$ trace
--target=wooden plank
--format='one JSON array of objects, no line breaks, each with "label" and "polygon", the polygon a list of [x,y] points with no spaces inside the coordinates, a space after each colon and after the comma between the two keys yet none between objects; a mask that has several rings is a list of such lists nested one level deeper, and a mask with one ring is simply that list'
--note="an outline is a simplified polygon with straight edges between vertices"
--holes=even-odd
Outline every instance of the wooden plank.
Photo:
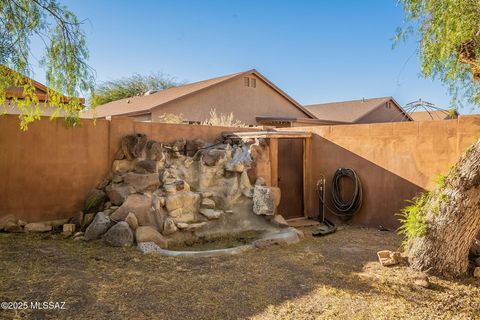
[{"label": "wooden plank", "polygon": [[312,197],[313,187],[311,178],[312,176],[312,169],[311,165],[312,157],[312,138],[304,138],[303,157],[303,161],[304,167],[303,172],[304,190],[303,194],[304,208],[304,217],[312,217],[316,215],[311,212],[312,205],[311,201]]},{"label": "wooden plank", "polygon": [[271,138],[273,139],[269,139],[270,154],[271,172],[271,186],[276,187],[278,186],[278,140],[275,138]]}]

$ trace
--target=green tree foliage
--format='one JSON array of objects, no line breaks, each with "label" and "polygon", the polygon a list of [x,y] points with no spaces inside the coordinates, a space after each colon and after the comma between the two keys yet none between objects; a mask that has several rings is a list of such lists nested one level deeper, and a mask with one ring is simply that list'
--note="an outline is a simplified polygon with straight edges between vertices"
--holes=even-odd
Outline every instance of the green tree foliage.
[{"label": "green tree foliage", "polygon": [[115,80],[107,81],[99,85],[95,90],[91,98],[91,105],[94,106],[101,105],[113,101],[134,96],[144,95],[146,93],[150,91],[156,91],[171,88],[183,84],[176,81],[175,78],[169,76],[162,73],[153,73],[149,75],[145,75],[135,74],[131,76]]},{"label": "green tree foliage", "polygon": [[408,35],[416,32],[420,36],[418,44],[423,76],[437,78],[449,87],[456,103],[461,93],[470,103],[480,104],[480,1],[476,0],[399,0],[405,11],[406,26],[397,30],[396,40],[405,39]]},{"label": "green tree foliage", "polygon": [[[32,64],[31,43],[32,39],[40,39],[44,44],[44,52],[40,59],[40,65],[45,69],[48,88],[47,103],[54,111],[51,118],[63,113],[68,124],[78,123],[79,113],[82,108],[81,99],[75,98],[92,90],[93,86],[93,71],[87,63],[88,55],[84,34],[81,28],[82,22],[78,20],[77,16],[55,0],[0,0],[0,106],[6,101],[6,88],[11,87],[18,87],[23,88],[23,95],[20,99],[13,97],[13,101],[20,111],[21,128],[26,131],[29,123],[40,118],[42,111],[32,80],[26,77],[32,75]],[[71,98],[66,99],[64,95]]]}]

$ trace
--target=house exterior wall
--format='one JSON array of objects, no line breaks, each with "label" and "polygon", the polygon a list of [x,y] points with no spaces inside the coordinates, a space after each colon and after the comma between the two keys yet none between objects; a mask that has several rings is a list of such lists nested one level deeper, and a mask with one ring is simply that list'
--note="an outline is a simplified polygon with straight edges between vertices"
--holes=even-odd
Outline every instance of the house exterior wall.
[{"label": "house exterior wall", "polygon": [[391,100],[389,103],[390,105],[388,108],[386,104],[380,105],[371,112],[360,118],[355,121],[355,123],[363,124],[368,123],[381,123],[394,122],[398,122],[411,121],[405,117],[405,114],[400,111],[394,104]]},{"label": "house exterior wall", "polygon": [[235,119],[250,125],[257,125],[256,116],[287,116],[303,118],[309,117],[299,109],[292,103],[273,89],[259,78],[252,74],[248,77],[256,79],[256,88],[248,87],[244,86],[244,78],[240,77],[214,86],[198,92],[189,96],[183,97],[153,109],[152,112],[152,121],[156,122],[158,117],[166,113],[178,114],[182,114],[185,119],[189,121],[203,121],[209,117],[211,108],[215,108],[217,113],[230,114],[232,111]]}]

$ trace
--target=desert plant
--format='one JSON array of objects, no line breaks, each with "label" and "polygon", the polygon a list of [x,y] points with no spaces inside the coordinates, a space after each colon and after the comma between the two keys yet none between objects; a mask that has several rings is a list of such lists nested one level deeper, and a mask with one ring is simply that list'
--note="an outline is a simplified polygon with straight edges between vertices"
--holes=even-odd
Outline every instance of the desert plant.
[{"label": "desert plant", "polygon": [[183,118],[183,114],[175,114],[169,113],[165,113],[161,115],[160,115],[157,120],[162,123],[178,124],[182,124],[186,122],[187,121]]},{"label": "desert plant", "polygon": [[213,108],[210,111],[210,117],[205,120],[200,124],[205,125],[216,126],[237,127],[247,127],[248,125],[239,120],[235,120],[233,113],[231,113],[227,115],[221,113],[217,114],[216,110],[217,109]]},{"label": "desert plant", "polygon": [[403,244],[404,249],[408,251],[408,247],[412,240],[417,237],[422,237],[426,234],[425,211],[425,206],[430,196],[430,192],[426,192],[422,194],[409,201],[412,204],[402,209],[401,213],[399,214],[400,218],[401,225],[397,232],[404,237]]}]

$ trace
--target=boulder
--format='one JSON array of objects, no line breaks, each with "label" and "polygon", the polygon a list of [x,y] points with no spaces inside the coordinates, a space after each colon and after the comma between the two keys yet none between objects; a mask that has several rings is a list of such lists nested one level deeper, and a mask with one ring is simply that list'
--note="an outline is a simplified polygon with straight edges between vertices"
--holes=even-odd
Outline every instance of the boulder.
[{"label": "boulder", "polygon": [[166,200],[164,196],[159,195],[155,193],[154,193],[152,197],[152,205],[155,210],[159,210],[161,208],[165,206],[165,200]]},{"label": "boulder", "polygon": [[103,210],[104,205],[107,200],[107,196],[105,192],[101,190],[97,189],[93,189],[88,192],[88,193],[84,202],[84,205],[83,212],[88,213],[94,213]]},{"label": "boulder", "polygon": [[[156,216],[156,212],[150,205],[149,210],[138,210],[134,212],[135,215],[137,219],[139,227],[140,226],[151,226],[156,228],[162,224],[163,220],[160,213],[158,220]],[[166,213],[165,211],[165,215],[166,217]]]},{"label": "boulder", "polygon": [[27,224],[27,222],[23,220],[22,221],[21,219],[17,221],[17,225],[23,227]]},{"label": "boulder", "polygon": [[137,173],[141,174],[152,173],[156,173],[157,169],[157,165],[156,161],[152,160],[141,160],[143,161],[138,161],[135,165],[135,169],[133,170]]},{"label": "boulder", "polygon": [[215,201],[211,199],[207,198],[203,198],[201,201],[201,207],[209,209],[214,209],[215,207]]},{"label": "boulder", "polygon": [[167,246],[167,241],[158,231],[153,228],[149,226],[141,226],[136,229],[135,235],[137,243],[146,242],[152,242],[156,243],[159,247],[164,248],[168,247]]},{"label": "boulder", "polygon": [[131,186],[118,184],[112,184],[106,187],[106,193],[112,204],[118,206],[122,205],[123,203],[127,198],[130,194],[135,193],[135,189]]},{"label": "boulder", "polygon": [[200,201],[200,195],[196,193],[192,192],[178,192],[180,193],[170,194],[166,197],[165,205],[168,211],[170,212],[179,208],[182,208],[188,211],[197,212],[199,207]]},{"label": "boulder", "polygon": [[128,196],[127,200],[109,217],[114,221],[122,221],[127,217],[128,213],[133,212],[137,217],[140,216],[146,215],[150,212],[151,204],[151,198],[145,195],[137,194],[133,194]]},{"label": "boulder", "polygon": [[271,188],[258,185],[255,185],[253,195],[253,210],[255,214],[260,215],[274,215],[275,211],[274,201],[273,198]]},{"label": "boulder", "polygon": [[95,215],[95,213],[88,213],[83,215],[83,221],[82,219],[81,229],[84,230],[89,226],[94,219]]},{"label": "boulder", "polygon": [[210,209],[206,208],[201,208],[199,212],[209,220],[218,219],[223,215],[223,211],[219,210]]},{"label": "boulder", "polygon": [[129,226],[127,222],[121,221],[112,226],[103,236],[103,241],[109,245],[118,247],[129,246],[133,244],[134,237],[132,231]]},{"label": "boulder", "polygon": [[163,228],[163,232],[161,232],[165,235],[169,235],[175,233],[178,229],[176,225],[175,224],[174,220],[170,218],[166,218],[164,222]]},{"label": "boulder", "polygon": [[47,232],[52,230],[52,226],[44,223],[42,222],[36,222],[32,223],[29,223],[25,225],[24,230],[27,232]]},{"label": "boulder", "polygon": [[160,161],[164,159],[165,155],[163,151],[163,147],[161,143],[151,140],[147,142],[146,147],[146,153],[147,159],[155,161]]},{"label": "boulder", "polygon": [[225,170],[227,171],[236,172],[240,173],[250,168],[252,161],[251,157],[250,156],[248,147],[245,145],[234,150],[233,156],[231,160],[225,163]]},{"label": "boulder", "polygon": [[112,178],[112,183],[116,183],[118,184],[123,182],[123,178],[122,176],[118,174],[114,174]]},{"label": "boulder", "polygon": [[217,149],[208,149],[203,152],[202,160],[205,165],[210,166],[215,166],[219,161],[225,157],[225,150]]},{"label": "boulder", "polygon": [[125,160],[114,160],[112,166],[112,170],[114,174],[124,174],[131,171],[135,168],[135,164],[133,161],[124,159]]},{"label": "boulder", "polygon": [[23,232],[23,227],[17,223],[16,223],[12,221],[7,221],[5,225],[4,224],[4,229],[6,232],[13,233],[18,233]]},{"label": "boulder", "polygon": [[147,138],[145,134],[137,134],[127,135],[122,138],[121,143],[121,148],[127,160],[132,160],[141,157],[146,146],[147,142]]},{"label": "boulder", "polygon": [[255,185],[264,186],[266,186],[266,182],[264,178],[262,177],[257,177],[257,179],[255,181]]},{"label": "boulder", "polygon": [[195,139],[193,140],[188,140],[186,144],[187,153],[186,155],[190,157],[193,157],[199,149],[203,148],[205,146],[205,142],[203,140],[199,139]]},{"label": "boulder", "polygon": [[240,180],[240,189],[243,195],[249,198],[252,198],[253,196],[253,188],[250,182],[250,180],[248,176],[247,171],[245,171],[241,173]]},{"label": "boulder", "polygon": [[186,144],[186,140],[183,138],[182,138],[175,141],[174,142],[172,146],[172,150],[177,156],[181,154],[184,154],[184,152]]},{"label": "boulder", "polygon": [[281,189],[277,187],[269,187],[272,193],[273,202],[275,207],[275,208],[279,206],[281,198]]},{"label": "boulder", "polygon": [[2,217],[0,217],[0,230],[4,229],[7,225],[16,224],[16,219],[14,215],[10,214]]},{"label": "boulder", "polygon": [[207,224],[206,222],[194,223],[186,223],[180,222],[176,224],[178,228],[178,229],[188,231],[192,231],[192,232],[198,229],[203,227]]},{"label": "boulder", "polygon": [[77,228],[81,228],[83,223],[84,215],[82,211],[78,211],[70,218],[68,222],[76,225]]},{"label": "boulder", "polygon": [[125,184],[133,187],[137,192],[152,191],[158,188],[160,185],[159,175],[155,173],[145,174],[139,174],[131,172],[123,176]]},{"label": "boulder", "polygon": [[187,210],[183,208],[179,208],[169,212],[169,217],[173,218],[176,222],[191,222],[196,220],[196,217],[194,212]]},{"label": "boulder", "polygon": [[195,215],[198,211],[200,203],[200,195],[192,192],[180,192],[178,193],[174,193],[167,196],[165,204],[170,216],[177,222],[190,222],[195,220]]},{"label": "boulder", "polygon": [[109,201],[108,201],[104,204],[104,208],[103,209],[105,210],[109,209],[112,205],[113,204]]},{"label": "boulder", "polygon": [[86,228],[84,236],[87,241],[97,239],[101,237],[112,225],[113,224],[109,217],[107,216],[102,212],[98,212],[95,216],[95,217],[91,224]]},{"label": "boulder", "polygon": [[138,250],[145,254],[153,253],[157,253],[161,251],[161,249],[156,243],[152,242],[140,242],[142,243],[138,243],[137,246]]},{"label": "boulder", "polygon": [[125,223],[126,221],[132,230],[136,230],[138,228],[139,224],[136,215],[131,212],[130,211],[125,219]]}]

